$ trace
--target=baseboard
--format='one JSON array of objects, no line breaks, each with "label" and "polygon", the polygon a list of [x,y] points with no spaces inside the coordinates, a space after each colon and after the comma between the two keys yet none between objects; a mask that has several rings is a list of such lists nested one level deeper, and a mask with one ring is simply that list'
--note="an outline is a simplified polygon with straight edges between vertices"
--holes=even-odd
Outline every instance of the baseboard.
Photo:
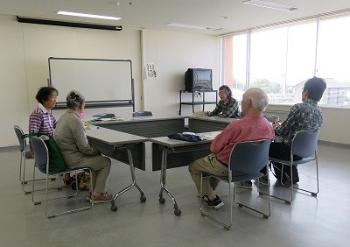
[{"label": "baseboard", "polygon": [[4,147],[0,147],[0,152],[14,151],[18,151],[19,150],[19,146],[6,146]]},{"label": "baseboard", "polygon": [[319,140],[319,144],[321,144],[335,147],[350,148],[350,144],[346,144],[333,142],[323,140]]}]

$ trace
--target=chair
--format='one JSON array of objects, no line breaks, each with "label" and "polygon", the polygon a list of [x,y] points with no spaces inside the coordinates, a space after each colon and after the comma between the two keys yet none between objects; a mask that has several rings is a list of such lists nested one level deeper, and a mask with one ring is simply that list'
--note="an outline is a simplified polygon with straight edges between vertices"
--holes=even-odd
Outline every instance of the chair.
[{"label": "chair", "polygon": [[148,117],[152,116],[152,112],[150,111],[139,111],[137,112],[133,112],[132,115],[134,118],[137,117]]},{"label": "chair", "polygon": [[[35,205],[41,204],[41,201],[35,201],[34,196],[35,192],[34,187],[35,189],[35,168],[46,175],[45,179],[46,183],[46,187],[45,191],[46,193],[45,202],[45,213],[48,218],[51,218],[62,215],[72,213],[89,209],[94,205],[92,200],[90,206],[81,207],[68,210],[54,214],[48,215],[48,201],[63,198],[68,198],[77,197],[79,191],[79,187],[76,179],[76,194],[70,195],[64,197],[60,197],[48,199],[48,192],[49,188],[48,183],[50,175],[58,175],[73,172],[76,174],[80,171],[88,171],[90,175],[90,188],[92,188],[92,173],[91,169],[87,167],[72,169],[68,169],[60,172],[54,173],[49,172],[49,154],[48,149],[43,139],[36,137],[31,137],[31,144],[34,151],[35,161],[34,169],[33,174],[33,181],[32,200]],[[40,169],[40,167],[46,167],[46,170]]]},{"label": "chair", "polygon": [[[264,175],[264,174],[260,172],[262,168],[266,167],[269,162],[269,149],[271,141],[269,140],[259,140],[257,141],[252,141],[239,143],[234,146],[231,152],[229,161],[228,172],[228,176],[226,177],[215,176],[210,174],[202,173],[201,176],[201,188],[202,184],[203,176],[207,175],[207,178],[213,177],[219,179],[228,183],[229,187],[230,216],[230,224],[226,224],[219,221],[215,218],[211,216],[207,213],[201,208],[200,210],[202,215],[207,216],[217,222],[223,225],[228,230],[232,225],[233,220],[232,217],[232,204],[235,203],[236,186],[234,186],[233,194],[231,191],[231,183],[256,179]],[[245,207],[253,211],[263,215],[264,218],[268,218],[270,215],[270,198],[268,197],[267,205],[268,207],[268,211],[264,212],[251,207],[240,202],[238,202],[238,207]],[[259,190],[259,195],[263,195],[262,194]],[[257,184],[260,186],[260,183]]]},{"label": "chair", "polygon": [[[29,139],[30,139],[30,135],[28,134],[24,134],[23,130],[17,125],[14,125],[14,130],[19,143],[20,154],[19,175],[19,180],[22,185],[22,188],[25,193],[25,194],[29,194],[33,192],[30,190],[25,190],[24,184],[25,185],[29,183],[27,182],[33,182],[32,179],[26,179],[26,160],[29,159],[33,159],[33,155],[27,144]],[[36,179],[36,181],[43,181],[46,179]],[[53,181],[57,178],[53,177],[52,176],[51,181]]]},{"label": "chair", "polygon": [[[290,189],[290,196],[289,200],[284,198],[279,197],[274,195],[269,195],[277,199],[283,200],[288,204],[292,203],[293,195],[293,190],[295,189],[310,193],[315,198],[319,192],[319,177],[317,149],[317,144],[320,132],[320,129],[315,129],[313,130],[302,130],[297,132],[292,140],[291,145],[290,160],[283,160],[272,157],[270,157],[270,161],[277,162],[282,164],[282,169],[281,173],[283,174],[284,165],[290,167],[291,184]],[[308,163],[315,160],[316,166],[317,192],[313,192],[308,190],[293,186],[293,181],[292,166],[294,166]],[[298,156],[302,159],[298,160],[294,160],[293,157]]]}]

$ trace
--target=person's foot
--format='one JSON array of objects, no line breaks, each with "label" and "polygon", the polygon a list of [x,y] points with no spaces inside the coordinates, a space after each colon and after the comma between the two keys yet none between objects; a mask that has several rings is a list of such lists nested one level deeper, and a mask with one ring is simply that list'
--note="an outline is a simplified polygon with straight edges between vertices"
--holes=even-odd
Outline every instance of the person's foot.
[{"label": "person's foot", "polygon": [[224,205],[223,201],[219,198],[220,197],[216,195],[215,199],[211,200],[206,196],[203,196],[203,201],[204,199],[207,203],[207,205],[209,208],[213,208],[218,209],[224,206]]},{"label": "person's foot", "polygon": [[240,188],[251,189],[252,187],[252,182],[250,181],[242,181],[238,183],[238,185]]},{"label": "person's foot", "polygon": [[260,183],[261,185],[265,185],[265,186],[269,185],[269,177],[270,176],[266,175],[264,176],[263,176],[255,180],[256,183]]},{"label": "person's foot", "polygon": [[113,196],[113,195],[110,194],[106,192],[104,193],[93,194],[90,198],[90,200],[94,202],[95,203],[99,203],[110,202],[112,200]]}]

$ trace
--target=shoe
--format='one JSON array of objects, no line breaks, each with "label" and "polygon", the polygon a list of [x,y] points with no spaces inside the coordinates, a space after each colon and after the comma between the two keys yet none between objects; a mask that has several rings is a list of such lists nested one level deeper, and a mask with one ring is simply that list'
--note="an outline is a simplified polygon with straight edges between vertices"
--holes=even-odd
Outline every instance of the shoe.
[{"label": "shoe", "polygon": [[100,203],[109,202],[112,200],[113,196],[110,194],[106,192],[104,193],[100,193],[97,197],[96,195],[92,195],[90,198],[90,202],[92,202],[96,204],[96,203]]},{"label": "shoe", "polygon": [[216,195],[216,198],[213,200],[209,200],[208,196],[207,199],[207,204],[209,208],[213,208],[218,209],[224,206],[224,204],[222,200]]},{"label": "shoe", "polygon": [[238,185],[240,188],[251,189],[252,187],[252,182],[250,181],[242,181],[238,183]]},{"label": "shoe", "polygon": [[264,176],[263,176],[255,180],[255,183],[260,183],[261,185],[265,185],[265,186],[269,185],[269,177],[270,176],[266,175]]}]

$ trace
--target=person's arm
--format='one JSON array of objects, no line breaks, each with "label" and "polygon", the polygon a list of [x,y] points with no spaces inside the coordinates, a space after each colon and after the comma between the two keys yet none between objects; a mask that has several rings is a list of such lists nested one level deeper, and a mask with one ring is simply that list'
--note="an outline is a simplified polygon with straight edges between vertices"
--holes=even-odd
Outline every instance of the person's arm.
[{"label": "person's arm", "polygon": [[217,154],[219,152],[226,146],[230,143],[231,143],[236,139],[237,135],[239,132],[239,128],[237,128],[235,123],[233,122],[232,122],[213,140],[211,144],[210,149],[213,154]]},{"label": "person's arm", "polygon": [[290,110],[290,111],[286,120],[282,122],[282,124],[274,130],[277,136],[288,137],[289,133],[293,130],[294,126],[301,120],[300,115],[299,107],[298,105],[294,105]]},{"label": "person's arm", "polygon": [[229,104],[227,109],[223,112],[222,111],[222,116],[225,117],[238,117],[238,110],[239,106],[237,101],[236,100],[232,98],[232,99]]},{"label": "person's arm", "polygon": [[220,102],[216,105],[216,106],[214,110],[213,111],[208,113],[209,116],[216,116],[222,111],[221,108],[222,108]]},{"label": "person's arm", "polygon": [[73,119],[75,120],[71,122],[71,128],[73,136],[75,143],[77,146],[79,151],[84,154],[93,156],[99,154],[99,152],[93,149],[88,142],[88,140],[85,131],[83,127],[83,123],[78,119]]},{"label": "person's arm", "polygon": [[37,113],[33,113],[30,115],[29,122],[29,133],[39,133],[39,131],[43,121],[43,116],[41,114]]}]

